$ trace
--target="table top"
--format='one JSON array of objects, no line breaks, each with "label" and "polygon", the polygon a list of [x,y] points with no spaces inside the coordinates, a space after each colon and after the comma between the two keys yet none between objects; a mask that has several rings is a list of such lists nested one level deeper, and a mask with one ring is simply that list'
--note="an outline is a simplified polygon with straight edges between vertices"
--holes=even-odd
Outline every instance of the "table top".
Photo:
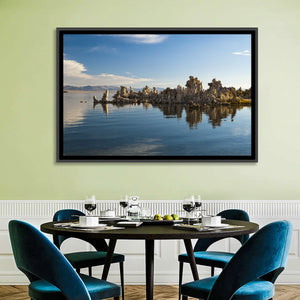
[{"label": "table top", "polygon": [[222,222],[232,225],[242,226],[240,227],[233,227],[211,230],[213,231],[194,231],[175,229],[170,225],[142,225],[136,228],[131,228],[108,230],[103,230],[91,229],[85,230],[68,227],[56,227],[52,225],[60,222],[49,222],[41,225],[41,231],[51,234],[58,235],[62,235],[72,237],[83,237],[91,239],[122,239],[145,240],[186,239],[192,239],[221,237],[230,237],[252,233],[256,232],[259,228],[258,224],[250,222],[231,220],[226,220]]}]

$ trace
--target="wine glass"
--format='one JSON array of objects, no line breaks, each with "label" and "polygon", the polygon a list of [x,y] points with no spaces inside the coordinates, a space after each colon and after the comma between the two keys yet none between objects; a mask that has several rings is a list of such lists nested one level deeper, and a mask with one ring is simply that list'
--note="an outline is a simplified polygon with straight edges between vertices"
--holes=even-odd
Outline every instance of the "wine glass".
[{"label": "wine glass", "polygon": [[202,206],[201,197],[199,194],[197,198],[195,201],[195,207],[197,214],[196,212],[196,217],[198,218],[202,217],[201,206]]},{"label": "wine glass", "polygon": [[126,199],[121,199],[120,202],[120,206],[124,209],[125,217],[126,218],[127,218],[127,214],[129,203],[127,194],[125,198]]},{"label": "wine glass", "polygon": [[88,216],[91,216],[91,212],[96,209],[96,207],[95,196],[90,197],[92,198],[88,198],[88,197],[86,198],[84,206],[85,208],[88,212]]},{"label": "wine glass", "polygon": [[188,224],[190,224],[190,213],[194,210],[195,206],[194,198],[192,197],[193,198],[188,198],[184,199],[183,204],[183,209],[187,212],[188,220]]}]

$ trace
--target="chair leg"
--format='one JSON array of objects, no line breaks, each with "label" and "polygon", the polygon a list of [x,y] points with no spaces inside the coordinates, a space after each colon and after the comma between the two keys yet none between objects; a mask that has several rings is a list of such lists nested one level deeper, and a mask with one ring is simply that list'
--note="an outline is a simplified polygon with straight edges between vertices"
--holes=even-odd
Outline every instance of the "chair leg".
[{"label": "chair leg", "polygon": [[183,262],[180,261],[179,264],[179,292],[178,290],[179,297],[178,299],[180,300],[181,298],[181,289],[183,274]]},{"label": "chair leg", "polygon": [[89,276],[92,276],[92,267],[88,267],[88,270]]},{"label": "chair leg", "polygon": [[214,267],[211,267],[211,277],[215,276],[214,275]]},{"label": "chair leg", "polygon": [[121,283],[122,297],[123,300],[125,299],[124,283],[124,266],[123,262],[120,262],[119,267],[120,265],[120,279]]},{"label": "chair leg", "polygon": [[114,300],[119,300],[120,299],[119,296],[118,297],[114,297]]},{"label": "chair leg", "polygon": [[182,300],[188,300],[188,296],[184,295],[182,295]]}]

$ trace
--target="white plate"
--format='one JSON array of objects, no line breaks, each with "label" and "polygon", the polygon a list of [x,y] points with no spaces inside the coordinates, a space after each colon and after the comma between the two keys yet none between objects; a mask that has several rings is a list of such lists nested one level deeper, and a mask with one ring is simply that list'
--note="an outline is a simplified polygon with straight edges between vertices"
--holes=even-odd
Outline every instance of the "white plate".
[{"label": "white plate", "polygon": [[214,228],[218,228],[227,227],[231,225],[229,224],[224,223],[217,225],[204,225],[201,223],[195,223],[197,224],[192,224],[196,226],[201,226]]},{"label": "white plate", "polygon": [[99,219],[121,219],[121,218],[117,216],[111,217],[113,216],[99,216]]},{"label": "white plate", "polygon": [[90,225],[84,225],[77,223],[75,224],[70,225],[71,227],[84,228],[91,228],[106,227],[107,225],[108,224],[104,224]]},{"label": "white plate", "polygon": [[118,222],[117,225],[121,225],[125,227],[137,227],[143,224],[143,222],[126,221],[120,221],[122,222]]},{"label": "white plate", "polygon": [[181,220],[185,220],[185,221],[189,219],[190,221],[197,220],[199,221],[199,217],[191,217],[189,218],[185,216],[179,216],[180,221]]}]

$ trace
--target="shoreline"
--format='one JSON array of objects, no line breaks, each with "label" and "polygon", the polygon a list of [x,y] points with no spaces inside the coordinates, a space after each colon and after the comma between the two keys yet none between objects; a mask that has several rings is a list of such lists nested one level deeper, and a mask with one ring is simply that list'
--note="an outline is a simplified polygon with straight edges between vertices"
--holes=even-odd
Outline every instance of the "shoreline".
[{"label": "shoreline", "polygon": [[112,96],[113,100],[109,100],[109,90],[105,91],[101,99],[97,99],[95,95],[93,97],[94,103],[141,103],[162,104],[184,104],[194,108],[205,106],[228,105],[232,104],[245,105],[250,105],[252,101],[252,89],[242,90],[241,88],[237,89],[233,87],[223,87],[221,81],[214,78],[211,83],[208,83],[209,89],[204,89],[201,81],[197,77],[189,76],[189,77],[184,88],[179,85],[175,89],[167,88],[159,92],[155,86],[152,90],[148,86],[137,92],[135,92],[130,85],[129,91],[126,86],[121,86],[119,90]]},{"label": "shoreline", "polygon": [[103,93],[106,91],[100,90],[86,91],[76,90],[63,90],[63,93]]},{"label": "shoreline", "polygon": [[228,102],[224,101],[219,101],[215,103],[199,103],[192,101],[194,100],[188,101],[184,101],[178,102],[174,101],[170,102],[166,102],[162,103],[162,102],[151,101],[151,99],[147,99],[141,98],[142,99],[135,98],[133,99],[125,98],[110,100],[98,100],[94,95],[93,99],[94,105],[101,104],[107,105],[108,104],[118,105],[122,106],[136,104],[150,104],[154,106],[159,105],[181,105],[186,106],[190,108],[213,107],[216,106],[252,106],[252,100],[250,99],[241,99],[238,101],[232,101]]}]

